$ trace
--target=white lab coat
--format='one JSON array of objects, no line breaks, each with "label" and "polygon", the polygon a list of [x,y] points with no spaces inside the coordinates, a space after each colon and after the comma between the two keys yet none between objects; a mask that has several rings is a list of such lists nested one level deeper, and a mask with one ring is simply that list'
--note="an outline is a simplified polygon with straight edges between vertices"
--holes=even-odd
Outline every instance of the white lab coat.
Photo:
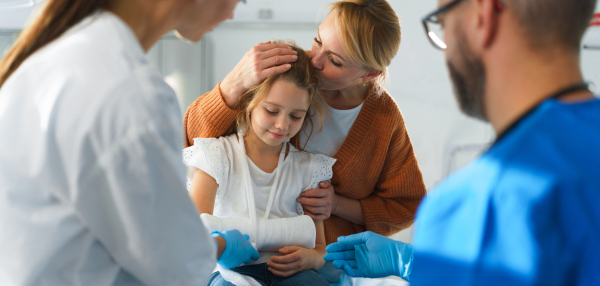
[{"label": "white lab coat", "polygon": [[216,264],[216,244],[203,226],[185,188],[185,167],[181,161],[181,112],[174,92],[147,61],[137,39],[130,28],[114,14],[103,12],[87,19],[60,38],[37,52],[25,61],[0,90],[0,285],[204,285]]}]

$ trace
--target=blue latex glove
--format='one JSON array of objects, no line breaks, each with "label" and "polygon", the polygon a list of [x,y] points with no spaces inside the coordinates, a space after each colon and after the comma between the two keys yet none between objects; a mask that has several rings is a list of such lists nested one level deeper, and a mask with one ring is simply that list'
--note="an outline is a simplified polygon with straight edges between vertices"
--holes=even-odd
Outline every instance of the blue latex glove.
[{"label": "blue latex glove", "polygon": [[221,232],[215,231],[210,234],[214,237],[219,236],[223,237],[226,242],[226,246],[218,261],[221,266],[228,269],[236,267],[243,263],[248,265],[252,260],[256,260],[260,257],[258,251],[250,244],[248,235],[244,235],[236,229]]},{"label": "blue latex glove", "polygon": [[408,282],[412,267],[413,253],[411,245],[396,241],[369,231],[348,236],[342,236],[338,238],[338,242],[331,244],[326,247],[328,253],[323,257],[327,261],[332,261],[334,266],[339,269],[343,269],[348,276],[357,277],[377,278],[391,276],[399,276]]}]

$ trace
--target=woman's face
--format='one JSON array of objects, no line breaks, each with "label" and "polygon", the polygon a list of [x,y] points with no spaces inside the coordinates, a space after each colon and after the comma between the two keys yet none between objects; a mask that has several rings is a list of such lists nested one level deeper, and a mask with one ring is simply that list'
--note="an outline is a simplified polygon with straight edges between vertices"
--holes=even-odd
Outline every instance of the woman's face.
[{"label": "woman's face", "polygon": [[253,132],[264,142],[271,146],[276,146],[280,145],[297,134],[301,129],[305,116],[310,105],[309,100],[309,95],[307,91],[299,88],[296,85],[283,80],[276,80],[272,85],[266,96],[257,105],[251,112],[251,124]]},{"label": "woman's face", "polygon": [[319,80],[319,88],[323,90],[340,90],[355,84],[361,84],[363,76],[367,75],[368,71],[352,63],[343,48],[339,39],[335,22],[337,11],[332,11],[324,20],[319,27],[317,35],[314,39],[311,52],[312,64],[317,71],[317,75]]},{"label": "woman's face", "polygon": [[234,11],[236,6],[240,0],[206,0],[200,1],[196,0],[197,3],[193,4],[192,8],[185,11],[179,26],[176,29],[178,36],[182,37],[191,42],[198,42],[207,33],[213,30],[216,25],[228,19],[233,19],[234,15]]}]

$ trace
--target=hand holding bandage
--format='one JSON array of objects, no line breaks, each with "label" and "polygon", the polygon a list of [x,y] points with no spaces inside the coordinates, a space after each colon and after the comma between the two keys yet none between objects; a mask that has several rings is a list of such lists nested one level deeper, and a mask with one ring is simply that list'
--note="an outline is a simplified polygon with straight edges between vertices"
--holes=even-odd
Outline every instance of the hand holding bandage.
[{"label": "hand holding bandage", "polygon": [[[291,218],[269,219],[258,219],[257,228],[257,237],[251,237],[250,239],[258,251],[276,251],[287,246],[297,246],[310,249],[315,248],[316,231],[314,223],[310,217],[305,215]],[[205,226],[210,232],[217,231],[223,231],[231,229],[236,229],[244,233],[251,233],[251,224],[249,218],[221,218],[204,213],[200,216]]]},{"label": "hand holding bandage", "polygon": [[248,236],[243,234],[238,230],[232,229],[221,232],[217,231],[212,232],[211,236],[215,237],[218,236],[222,237],[226,242],[226,246],[223,252],[218,259],[218,263],[223,267],[228,269],[236,267],[243,263],[248,264],[253,260],[257,260],[259,257],[257,250],[253,248],[248,241]]}]

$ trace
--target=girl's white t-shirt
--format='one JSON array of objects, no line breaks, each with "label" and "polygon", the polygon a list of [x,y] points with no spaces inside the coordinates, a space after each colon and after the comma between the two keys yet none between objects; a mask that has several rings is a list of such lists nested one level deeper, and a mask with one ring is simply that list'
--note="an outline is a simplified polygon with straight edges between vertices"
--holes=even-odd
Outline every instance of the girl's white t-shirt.
[{"label": "girl's white t-shirt", "polygon": [[[239,141],[237,135],[233,135],[216,138],[194,138],[194,145],[183,150],[183,159],[186,166],[197,168],[205,172],[216,180],[218,187],[213,210],[213,215],[222,218],[249,217],[247,193],[243,166],[247,161],[254,194],[256,218],[262,218],[266,211],[270,191],[275,179],[275,173],[266,173],[259,168],[248,158]],[[277,187],[279,191],[275,197],[269,215],[269,219],[296,217],[304,214],[301,206],[296,200],[302,191],[316,188],[321,181],[330,180],[333,174],[332,167],[337,160],[321,154],[302,152],[288,144],[290,150],[279,169],[280,175]],[[236,285],[256,285],[253,279],[225,269],[218,268],[224,279]],[[259,252],[259,259],[251,264],[263,263],[269,260],[271,256],[280,255],[276,252]],[[190,175],[194,172],[188,172],[188,191],[191,185]],[[281,152],[286,152],[284,147]]]},{"label": "girl's white t-shirt", "polygon": [[323,125],[323,130],[319,133],[312,135],[310,140],[306,143],[308,137],[302,134],[300,140],[300,147],[306,145],[304,149],[306,152],[319,153],[332,157],[337,153],[348,135],[362,108],[364,103],[350,110],[339,110],[328,107],[332,116],[326,119]]},{"label": "girl's white t-shirt", "polygon": [[[183,153],[185,164],[202,170],[215,179],[219,185],[215,201],[213,215],[219,217],[249,217],[243,170],[243,165],[246,161],[243,156],[247,156],[239,144],[237,135],[233,135],[216,138],[194,138],[194,145],[184,149]],[[302,191],[316,188],[319,182],[331,179],[332,175],[332,167],[336,160],[321,154],[316,154],[300,151],[289,144],[290,150],[280,169],[281,174],[278,184],[279,193],[275,198],[268,218],[280,218],[293,217],[304,214],[301,206],[296,200]],[[268,198],[274,179],[274,173],[267,173],[261,170],[248,158],[248,162],[255,200],[257,218],[263,217],[267,207]],[[188,190],[191,184],[191,179],[188,174]]]}]

